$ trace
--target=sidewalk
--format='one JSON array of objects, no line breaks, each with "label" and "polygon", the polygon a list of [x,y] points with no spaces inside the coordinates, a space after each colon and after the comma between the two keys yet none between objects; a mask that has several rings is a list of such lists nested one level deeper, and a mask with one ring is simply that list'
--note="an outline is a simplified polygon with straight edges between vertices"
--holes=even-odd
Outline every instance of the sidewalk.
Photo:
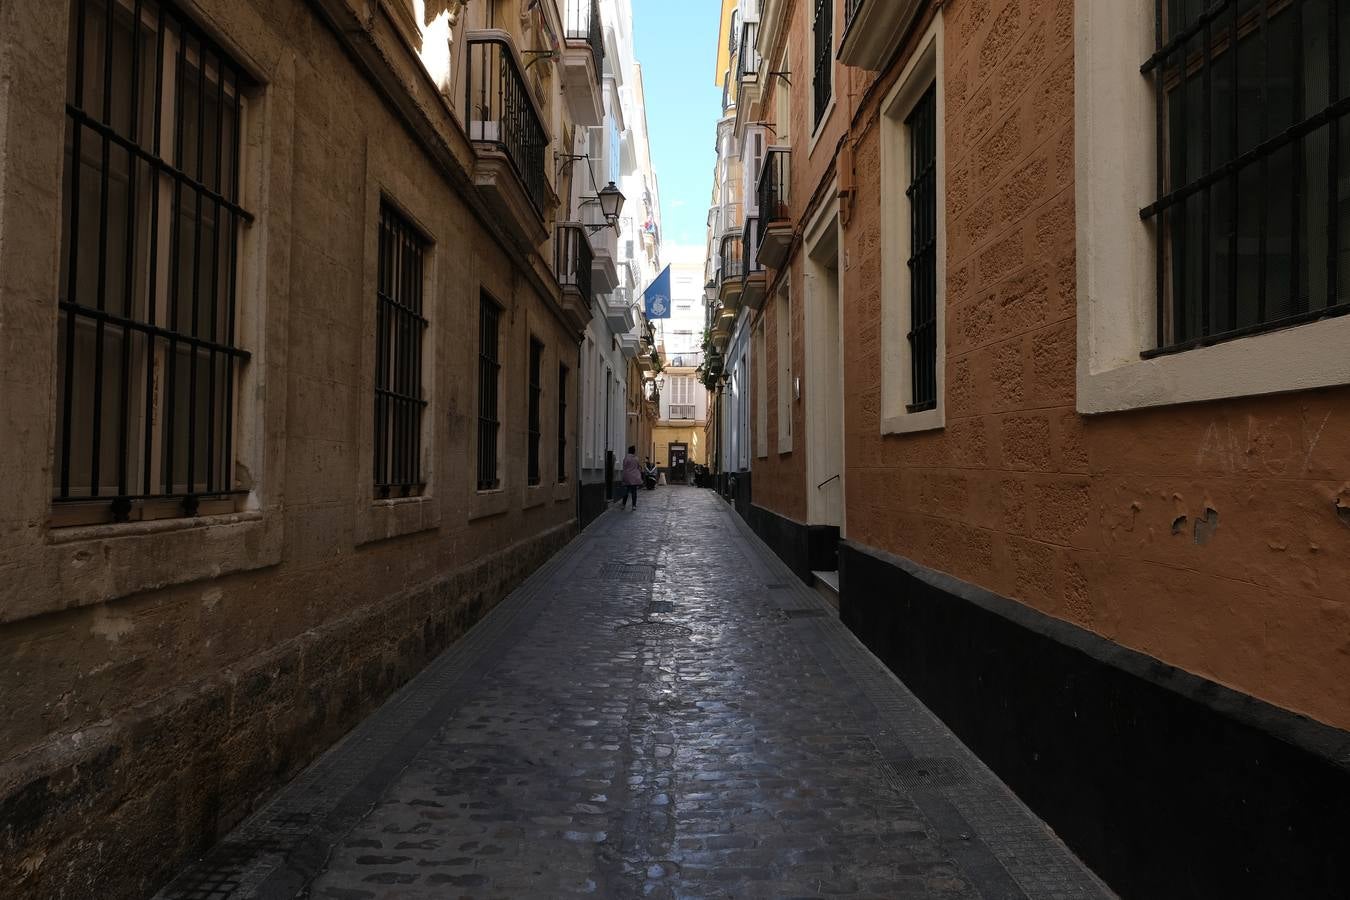
[{"label": "sidewalk", "polygon": [[785,897],[800,896],[1068,898],[1111,896],[1056,838],[854,639],[819,596],[802,586],[711,491],[675,486],[641,493],[637,512],[611,509],[430,667],[161,895],[166,900],[311,897],[317,900],[472,897]]}]

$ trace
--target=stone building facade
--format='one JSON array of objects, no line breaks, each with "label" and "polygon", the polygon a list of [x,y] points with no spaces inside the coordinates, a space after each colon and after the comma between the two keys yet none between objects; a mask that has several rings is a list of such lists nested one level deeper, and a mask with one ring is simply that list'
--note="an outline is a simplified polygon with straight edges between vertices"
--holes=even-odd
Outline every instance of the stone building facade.
[{"label": "stone building facade", "polygon": [[7,897],[145,897],[184,858],[210,844],[456,638],[577,530],[579,342],[593,311],[585,232],[567,216],[582,129],[603,122],[598,3],[315,0],[5,0],[0,18],[0,469],[11,488],[0,528],[0,882]]},{"label": "stone building facade", "polygon": [[[737,152],[759,126],[773,135],[758,183],[760,260],[769,269],[763,307],[750,312],[753,488],[746,518],[803,576],[838,565],[840,617],[1124,896],[1339,895],[1350,883],[1333,811],[1350,797],[1350,571],[1350,405],[1345,226],[1344,86],[1347,16],[1335,3],[1232,4],[1215,18],[1190,5],[1139,0],[947,0],[765,0],[757,24],[758,78],[740,78]],[[1258,59],[1263,39],[1298,53]]]}]

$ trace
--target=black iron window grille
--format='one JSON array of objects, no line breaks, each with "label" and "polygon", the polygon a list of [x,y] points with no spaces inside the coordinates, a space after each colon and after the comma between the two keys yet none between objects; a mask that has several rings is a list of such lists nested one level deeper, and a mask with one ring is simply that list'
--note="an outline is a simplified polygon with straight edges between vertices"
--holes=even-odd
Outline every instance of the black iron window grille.
[{"label": "black iron window grille", "polygon": [[813,25],[814,45],[813,86],[814,90],[813,123],[818,126],[824,116],[832,97],[833,57],[833,23],[834,9],[833,0],[816,0]]},{"label": "black iron window grille", "polygon": [[568,377],[568,368],[560,363],[558,372],[557,445],[557,479],[559,483],[566,482],[568,469],[566,456],[567,450],[567,418],[566,414],[567,406],[566,402]]},{"label": "black iron window grille", "polygon": [[374,481],[377,496],[385,498],[395,494],[406,497],[420,492],[425,485],[421,470],[422,420],[426,404],[422,381],[423,341],[428,322],[423,314],[423,292],[426,243],[413,227],[386,203],[381,209],[377,281],[375,394],[374,403]]},{"label": "black iron window grille", "polygon": [[480,336],[478,405],[477,486],[479,490],[493,490],[499,486],[498,469],[499,423],[499,332],[500,308],[485,295],[480,298]]},{"label": "black iron window grille", "polygon": [[910,204],[910,256],[908,262],[910,281],[910,329],[908,336],[911,354],[912,400],[906,408],[911,412],[935,409],[937,404],[937,320],[936,225],[937,207],[936,184],[936,84],[929,87],[905,120],[910,150],[910,182],[905,192]]},{"label": "black iron window grille", "polygon": [[533,100],[512,46],[502,38],[474,38],[467,42],[465,93],[470,140],[497,147],[510,160],[536,212],[542,217],[545,211],[548,186],[545,171],[545,158],[548,145],[547,133]]},{"label": "black iron window grille", "polygon": [[785,148],[769,148],[765,155],[757,186],[757,200],[759,215],[759,243],[763,243],[765,233],[770,224],[789,218],[787,202],[788,196],[788,170],[789,150]]},{"label": "black iron window grille", "polygon": [[250,355],[236,343],[236,296],[240,230],[252,217],[240,204],[240,131],[247,78],[225,53],[169,4],[143,0],[75,0],[71,22],[65,149],[58,375],[59,403],[53,490],[57,503],[107,501],[112,520],[230,510],[235,489],[233,441],[237,376]]},{"label": "black iron window grille", "polygon": [[598,81],[603,77],[605,53],[599,0],[567,0],[566,11],[565,36],[568,41],[586,41],[591,51]]},{"label": "black iron window grille", "polygon": [[1143,355],[1173,352],[1350,312],[1350,125],[1346,80],[1350,80],[1350,14],[1337,0],[1157,0],[1156,51],[1140,68],[1153,81],[1157,105],[1157,200],[1140,212],[1158,234],[1156,347]]},{"label": "black iron window grille", "polygon": [[529,354],[528,422],[527,471],[528,485],[538,485],[540,481],[541,405],[542,385],[542,363],[544,347],[542,343],[532,338],[530,341]]}]

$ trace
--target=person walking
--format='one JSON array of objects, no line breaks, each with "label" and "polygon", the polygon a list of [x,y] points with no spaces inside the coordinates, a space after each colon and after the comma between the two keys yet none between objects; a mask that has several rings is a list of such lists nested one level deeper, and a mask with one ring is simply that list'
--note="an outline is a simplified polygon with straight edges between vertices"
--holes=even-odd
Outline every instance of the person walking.
[{"label": "person walking", "polygon": [[635,446],[629,446],[622,463],[621,479],[624,487],[624,495],[621,508],[626,508],[631,497],[633,510],[636,510],[638,497],[638,488],[643,484],[643,477],[640,463],[636,455]]}]

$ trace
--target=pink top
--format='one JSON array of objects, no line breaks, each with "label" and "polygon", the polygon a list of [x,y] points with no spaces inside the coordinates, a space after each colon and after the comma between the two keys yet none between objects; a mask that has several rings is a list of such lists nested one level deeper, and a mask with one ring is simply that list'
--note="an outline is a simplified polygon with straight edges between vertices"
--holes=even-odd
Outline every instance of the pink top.
[{"label": "pink top", "polygon": [[622,481],[625,485],[636,486],[643,484],[643,477],[640,464],[636,456],[632,454],[627,454],[622,461],[622,473],[621,477]]}]

